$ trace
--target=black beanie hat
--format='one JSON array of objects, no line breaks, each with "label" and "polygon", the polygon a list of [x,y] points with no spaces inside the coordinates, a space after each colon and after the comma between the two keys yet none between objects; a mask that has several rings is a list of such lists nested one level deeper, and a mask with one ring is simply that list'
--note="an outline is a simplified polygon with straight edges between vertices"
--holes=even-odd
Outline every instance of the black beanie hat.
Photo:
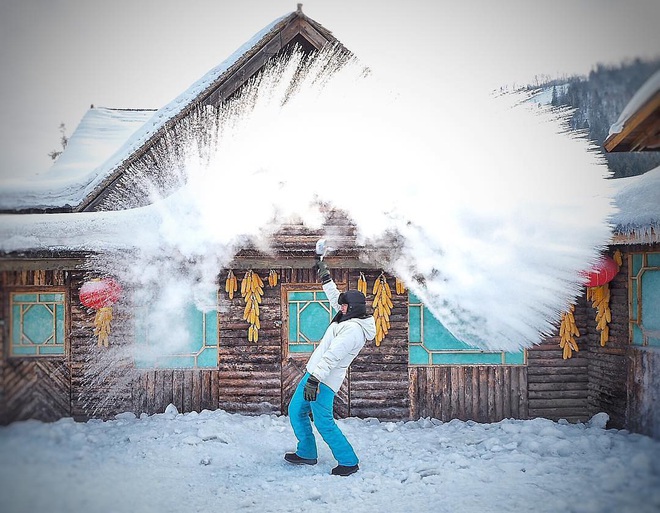
[{"label": "black beanie hat", "polygon": [[341,322],[353,318],[367,318],[366,307],[366,298],[362,292],[355,290],[349,290],[339,295],[338,302],[340,305],[344,304],[348,304],[348,308],[346,314],[338,313],[333,320],[335,322]]}]

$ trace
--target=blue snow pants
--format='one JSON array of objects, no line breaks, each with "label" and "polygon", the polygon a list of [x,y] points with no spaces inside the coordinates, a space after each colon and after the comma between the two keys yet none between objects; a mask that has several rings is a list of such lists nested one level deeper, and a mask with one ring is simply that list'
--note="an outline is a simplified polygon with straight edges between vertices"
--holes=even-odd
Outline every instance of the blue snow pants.
[{"label": "blue snow pants", "polygon": [[314,402],[306,401],[303,396],[303,389],[310,375],[306,372],[297,387],[291,400],[288,411],[291,424],[295,435],[298,440],[296,454],[302,458],[317,459],[317,447],[309,413],[312,412],[314,424],[322,438],[326,442],[339,465],[348,466],[357,465],[359,461],[352,447],[335,422],[333,415],[333,407],[335,392],[330,388],[320,382],[318,396]]}]

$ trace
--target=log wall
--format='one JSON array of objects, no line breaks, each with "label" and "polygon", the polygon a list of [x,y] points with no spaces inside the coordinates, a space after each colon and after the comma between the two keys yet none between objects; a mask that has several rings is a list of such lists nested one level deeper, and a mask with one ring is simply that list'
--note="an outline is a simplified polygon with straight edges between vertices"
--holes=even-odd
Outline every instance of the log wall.
[{"label": "log wall", "polygon": [[627,361],[626,352],[629,348],[628,277],[628,263],[624,253],[623,265],[613,280],[609,283],[610,293],[610,306],[612,321],[609,325],[609,340],[604,347],[600,345],[600,333],[596,328],[595,318],[597,311],[588,302],[587,307],[588,317],[579,327],[587,332],[584,338],[589,348],[589,385],[588,410],[590,415],[605,411],[610,416],[608,427],[622,429],[626,426],[627,380]]},{"label": "log wall", "polygon": [[589,313],[584,295],[576,302],[574,314],[575,320],[581,332],[577,340],[579,351],[573,353],[571,358],[563,359],[563,351],[559,346],[560,339],[557,333],[527,351],[528,365],[528,386],[529,418],[541,417],[556,420],[563,419],[573,422],[581,422],[589,419],[589,414],[587,410],[588,400],[588,348],[585,342],[585,334],[581,327],[586,323]]},{"label": "log wall", "polygon": [[[395,281],[393,277],[385,276],[392,290],[392,300],[393,306],[390,317],[390,327],[388,333],[377,347],[374,341],[368,341],[351,366],[349,372],[350,394],[350,415],[363,418],[376,417],[382,420],[399,420],[409,418],[408,373],[408,318],[407,294],[399,295],[395,294]],[[373,300],[372,288],[381,271],[363,270],[368,285],[367,296],[367,304],[369,309]],[[356,288],[360,271],[351,271],[349,280],[350,288]]]},{"label": "log wall", "polygon": [[[219,309],[219,353],[217,370],[136,369],[124,350],[132,345],[132,306],[122,301],[115,306],[110,348],[97,348],[93,334],[94,311],[80,305],[77,293],[85,278],[84,271],[60,270],[0,271],[0,306],[4,321],[0,336],[0,423],[26,419],[54,420],[67,416],[82,420],[92,417],[107,418],[124,411],[151,414],[161,412],[172,402],[181,412],[220,408],[244,414],[286,413],[290,397],[303,371],[307,356],[289,357],[283,332],[287,313],[282,297],[282,285],[319,285],[312,267],[279,268],[280,282],[275,288],[265,284],[261,313],[261,329],[258,343],[247,341],[247,324],[242,318],[244,303],[238,292],[231,301],[224,291],[224,276],[220,276]],[[660,357],[656,349],[628,347],[628,270],[625,255],[623,268],[610,284],[612,317],[609,343],[601,348],[595,325],[595,311],[583,296],[578,301],[574,315],[582,335],[578,339],[580,351],[564,361],[557,336],[551,337],[527,352],[527,366],[448,366],[408,367],[407,295],[394,295],[390,331],[379,347],[369,342],[353,363],[345,383],[337,397],[336,416],[376,417],[383,420],[416,419],[426,417],[494,422],[506,418],[546,417],[554,420],[585,421],[602,410],[610,416],[609,427],[626,428],[658,438],[660,422],[654,403],[659,400]],[[46,287],[68,291],[67,356],[37,359],[7,358],[8,290],[28,290]],[[346,262],[355,262],[355,256],[349,256],[343,266],[334,264],[332,272],[335,282],[355,288],[360,270],[365,273],[370,288],[381,271],[346,267]],[[247,268],[234,268],[240,282]],[[266,281],[268,267],[263,265],[258,274]],[[388,281],[394,291],[394,279],[388,275]],[[294,261],[308,260],[301,254]],[[373,299],[369,289],[368,302]]]}]

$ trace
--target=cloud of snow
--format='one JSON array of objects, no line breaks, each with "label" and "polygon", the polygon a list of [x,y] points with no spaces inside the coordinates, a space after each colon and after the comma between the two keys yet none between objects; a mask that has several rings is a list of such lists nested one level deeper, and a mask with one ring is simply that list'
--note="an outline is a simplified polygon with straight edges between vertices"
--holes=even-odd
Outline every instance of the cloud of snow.
[{"label": "cloud of snow", "polygon": [[[177,189],[167,197],[154,196],[152,205],[127,211],[62,215],[61,221],[74,236],[63,239],[65,247],[114,250],[93,262],[98,268],[114,274],[141,294],[138,300],[148,304],[164,341],[172,339],[170,316],[180,312],[183,299],[197,299],[199,307],[216,287],[217,274],[248,241],[268,252],[269,236],[283,222],[299,217],[312,229],[322,223],[321,204],[344,210],[358,228],[359,243],[366,248],[364,259],[400,277],[455,336],[476,347],[512,351],[531,346],[553,330],[560,314],[577,296],[583,283],[579,272],[590,267],[611,235],[607,220],[613,211],[606,164],[586,140],[567,131],[562,114],[526,104],[520,96],[464,87],[455,80],[437,83],[434,91],[395,89],[383,69],[365,73],[364,64],[351,60],[338,67],[331,49],[309,64],[298,54],[273,66],[221,112],[202,108],[191,123],[185,152],[169,162]],[[9,230],[4,249],[21,247],[27,228]],[[33,222],[37,240],[47,232],[37,227],[59,223],[54,215],[31,221],[24,215],[26,225]],[[144,190],[157,190],[144,174]]]}]

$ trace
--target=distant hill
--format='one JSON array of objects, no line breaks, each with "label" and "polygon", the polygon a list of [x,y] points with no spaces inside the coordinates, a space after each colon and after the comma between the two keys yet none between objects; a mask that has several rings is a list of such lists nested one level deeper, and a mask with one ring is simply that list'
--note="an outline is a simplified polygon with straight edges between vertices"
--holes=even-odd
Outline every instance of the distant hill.
[{"label": "distant hill", "polygon": [[[639,175],[660,165],[660,152],[606,153],[602,146],[608,135],[610,126],[617,120],[621,112],[635,93],[651,75],[660,69],[660,59],[650,61],[636,60],[614,67],[598,66],[590,72],[588,77],[571,77],[567,79],[548,82],[539,87],[550,94],[549,103],[556,107],[567,107],[575,109],[570,119],[571,128],[575,130],[585,130],[590,139],[600,147],[608,162],[608,166],[616,178]],[[528,89],[538,90],[539,86],[529,86]]]}]

